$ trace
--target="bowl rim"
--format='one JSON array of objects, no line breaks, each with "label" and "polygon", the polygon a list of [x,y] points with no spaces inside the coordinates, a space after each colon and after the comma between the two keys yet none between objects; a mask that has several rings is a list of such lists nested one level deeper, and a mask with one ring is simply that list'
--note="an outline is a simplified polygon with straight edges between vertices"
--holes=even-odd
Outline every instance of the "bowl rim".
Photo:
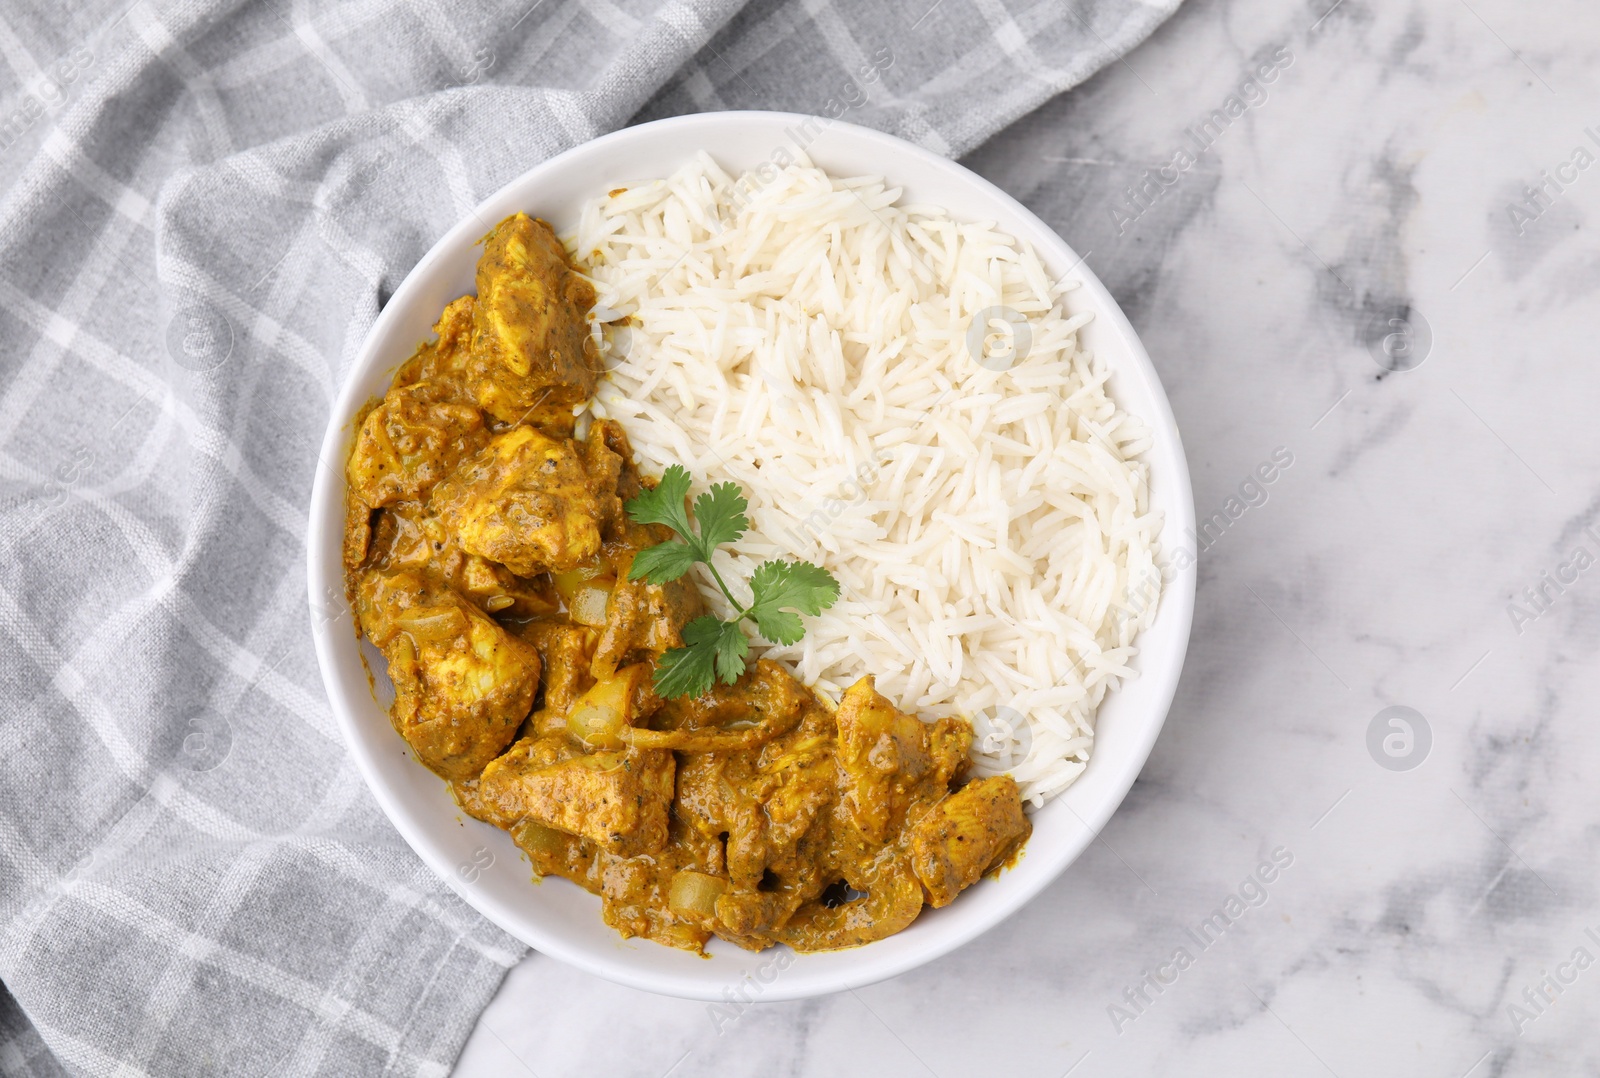
[{"label": "bowl rim", "polygon": [[[686,158],[696,150],[695,133],[743,122],[791,127],[816,122],[820,117],[771,111],[725,111],[678,116],[627,127],[579,144],[539,162],[487,196],[440,236],[404,277],[374,321],[343,375],[324,433],[310,501],[307,546],[307,593],[312,612],[329,605],[336,590],[343,606],[343,564],[324,556],[331,528],[343,533],[343,456],[365,372],[383,359],[376,354],[384,335],[465,235],[480,236],[485,211],[548,174],[608,147],[664,131],[679,132]],[[865,985],[903,973],[951,952],[1004,921],[1058,878],[1096,837],[1126,797],[1164,727],[1184,665],[1193,619],[1197,575],[1187,567],[1163,585],[1158,619],[1172,617],[1176,643],[1153,670],[1143,648],[1136,662],[1151,693],[1145,719],[1108,792],[1087,815],[1068,808],[1088,833],[1071,839],[1044,872],[1017,879],[989,907],[987,917],[953,923],[917,950],[895,955],[873,952],[873,943],[841,953],[859,957],[848,977],[780,977],[762,992],[763,1001],[803,998]],[[346,608],[339,617],[310,619],[319,670],[340,733],[368,789],[407,844],[459,896],[497,927],[541,952],[585,971],[631,987],[688,999],[723,1000],[715,986],[629,961],[624,948],[603,955],[519,917],[511,907],[457,876],[458,865],[424,833],[411,808],[382,776],[338,680],[335,634],[350,632],[351,612]],[[1053,229],[1009,193],[955,161],[891,135],[836,119],[822,123],[826,131],[883,149],[886,174],[920,168],[984,192],[1015,216],[1001,228],[1016,235],[1024,225],[1036,235],[1018,238],[1039,248],[1043,241],[1068,258],[1095,315],[1119,338],[1126,355],[1107,364],[1144,382],[1155,414],[1138,413],[1152,431],[1152,455],[1166,437],[1172,439],[1160,482],[1172,484],[1177,519],[1165,519],[1161,535],[1164,552],[1179,545],[1169,540],[1193,531],[1195,515],[1188,464],[1168,397],[1145,347],[1119,305],[1085,261]]]}]

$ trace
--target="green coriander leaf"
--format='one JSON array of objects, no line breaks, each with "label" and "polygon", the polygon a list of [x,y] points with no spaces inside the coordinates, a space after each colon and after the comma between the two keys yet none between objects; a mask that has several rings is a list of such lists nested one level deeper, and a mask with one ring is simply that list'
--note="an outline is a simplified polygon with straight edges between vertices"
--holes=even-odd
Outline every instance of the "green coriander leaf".
[{"label": "green coriander leaf", "polygon": [[686,696],[697,696],[711,687],[714,682],[714,651],[685,647],[666,650],[658,659],[653,677],[654,690],[665,700]]},{"label": "green coriander leaf", "polygon": [[760,565],[751,578],[752,604],[748,612],[763,637],[776,644],[789,645],[798,642],[805,633],[799,615],[788,611],[797,610],[800,614],[815,615],[833,604],[839,596],[839,584],[828,571],[812,563],[771,560]]},{"label": "green coriander leaf", "polygon": [[699,527],[702,547],[708,561],[711,551],[720,545],[737,541],[749,528],[750,523],[745,513],[748,503],[737,484],[730,482],[711,485],[709,492],[699,495],[694,501],[694,517]]},{"label": "green coriander leaf", "polygon": [[749,643],[738,621],[720,623],[720,633],[715,643],[716,672],[724,684],[733,685],[745,672]]},{"label": "green coriander leaf", "polygon": [[638,552],[633,559],[628,575],[629,580],[644,580],[650,584],[660,585],[676,580],[685,574],[699,559],[698,551],[686,543],[675,541],[661,543]]},{"label": "green coriander leaf", "polygon": [[[719,680],[733,685],[745,671],[749,644],[739,623],[748,616],[764,638],[778,644],[793,645],[805,635],[801,615],[815,615],[835,603],[840,592],[839,584],[825,569],[810,563],[773,560],[759,566],[751,579],[752,604],[733,621],[725,623],[711,616],[698,617],[683,629],[684,646],[668,650],[658,660],[654,674],[655,690],[665,698],[700,695]],[[709,564],[715,547],[739,540],[750,527],[747,499],[735,482],[718,483],[695,499],[692,514],[684,505],[692,480],[687,470],[677,464],[667,468],[657,486],[630,499],[626,507],[630,518],[638,524],[670,526],[680,537],[642,550],[633,559],[628,578],[658,585],[678,580],[698,561]],[[739,606],[713,568],[712,574],[726,597]]]},{"label": "green coriander leaf", "polygon": [[664,524],[674,529],[685,541],[699,552],[698,542],[689,521],[685,500],[691,485],[691,475],[682,466],[672,465],[667,468],[654,490],[644,490],[628,501],[626,508],[630,518],[638,524]]},{"label": "green coriander leaf", "polygon": [[686,647],[667,650],[657,662],[653,680],[657,693],[665,699],[699,695],[709,689],[715,681],[718,650],[724,623],[709,615],[704,615],[688,623],[682,632]]}]

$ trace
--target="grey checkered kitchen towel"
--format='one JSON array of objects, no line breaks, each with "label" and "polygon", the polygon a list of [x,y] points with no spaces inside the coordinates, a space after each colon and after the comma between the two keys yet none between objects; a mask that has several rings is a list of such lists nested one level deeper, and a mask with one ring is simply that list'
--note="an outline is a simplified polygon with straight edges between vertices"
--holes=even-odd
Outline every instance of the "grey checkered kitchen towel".
[{"label": "grey checkered kitchen towel", "polygon": [[0,12],[0,870],[0,1072],[11,1075],[281,1075],[444,1074],[520,946],[468,909],[419,862],[379,812],[349,761],[324,699],[310,641],[303,569],[308,496],[332,397],[381,305],[429,245],[481,198],[541,159],[636,119],[705,109],[766,108],[841,115],[955,156],[1140,42],[1179,0],[898,0],[745,4],[744,0],[266,0],[90,0],[73,8],[43,0],[8,0]]}]

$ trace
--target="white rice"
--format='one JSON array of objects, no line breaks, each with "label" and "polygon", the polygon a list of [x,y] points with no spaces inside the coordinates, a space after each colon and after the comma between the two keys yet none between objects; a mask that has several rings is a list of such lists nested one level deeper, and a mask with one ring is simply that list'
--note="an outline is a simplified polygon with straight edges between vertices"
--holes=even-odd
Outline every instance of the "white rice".
[{"label": "white rice", "polygon": [[[681,463],[703,487],[731,479],[747,492],[753,530],[715,562],[737,596],[760,561],[786,556],[820,562],[841,582],[843,594],[794,647],[755,647],[834,697],[862,675],[875,674],[880,692],[925,718],[960,713],[976,724],[975,761],[981,774],[1010,771],[1036,806],[1066,787],[1082,772],[1093,745],[1095,712],[1107,690],[1129,675],[1136,634],[1154,615],[1154,594],[1138,585],[1161,579],[1153,564],[1160,518],[1147,509],[1146,425],[1119,410],[1103,388],[1107,371],[1078,346],[1076,331],[1092,317],[1066,301],[1077,282],[1052,282],[1032,250],[986,223],[960,223],[939,207],[906,205],[878,177],[835,179],[806,162],[734,179],[703,153],[668,179],[634,184],[588,203],[569,244],[598,287],[600,319],[630,321],[604,331],[611,369],[591,408],[623,425],[647,474]],[[976,316],[992,307],[1014,310],[970,334]]]}]

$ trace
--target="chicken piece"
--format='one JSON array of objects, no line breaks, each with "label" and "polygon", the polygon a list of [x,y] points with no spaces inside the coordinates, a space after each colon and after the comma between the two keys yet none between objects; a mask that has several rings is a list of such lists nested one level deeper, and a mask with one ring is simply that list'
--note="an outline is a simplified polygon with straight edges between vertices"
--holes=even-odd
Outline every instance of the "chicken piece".
[{"label": "chicken piece", "polygon": [[425,383],[392,388],[378,406],[368,413],[360,427],[347,462],[346,474],[351,492],[369,507],[382,507],[404,499],[418,499],[468,457],[482,448],[490,440],[481,413],[475,406],[447,399],[448,393],[436,384]]},{"label": "chicken piece", "polygon": [[464,295],[448,305],[434,328],[438,340],[426,343],[395,373],[395,387],[424,383],[440,389],[446,398],[486,411],[500,423],[532,425],[552,437],[571,438],[575,426],[574,401],[556,400],[542,392],[532,394],[532,402],[519,408],[509,400],[503,381],[512,377],[496,359],[475,354],[472,348],[473,326],[478,310],[477,296]]},{"label": "chicken piece", "polygon": [[[598,455],[604,448],[617,458],[617,472],[615,488],[620,500],[625,503],[645,489],[636,465],[630,443],[622,426],[614,421],[598,419],[591,424],[586,444],[590,447],[588,451]],[[619,524],[627,524],[627,518],[619,518]],[[620,536],[622,529],[618,528],[615,533]],[[607,539],[615,537],[608,533]]]},{"label": "chicken piece", "polygon": [[835,875],[828,864],[829,828],[827,820],[819,817],[800,839],[789,855],[791,870],[785,873],[767,872],[756,887],[730,887],[716,901],[713,929],[718,935],[746,949],[761,950],[777,941],[776,932],[784,927],[799,910],[822,894]]},{"label": "chicken piece", "polygon": [[502,565],[475,554],[469,554],[447,539],[436,552],[434,561],[438,570],[452,588],[490,614],[516,618],[527,618],[554,614],[559,608],[559,601],[546,575],[530,579],[519,577]]},{"label": "chicken piece", "polygon": [[971,728],[960,719],[943,719],[932,726],[898,710],[876,690],[874,678],[865,676],[845,691],[836,715],[839,743],[839,764],[844,776],[843,804],[865,841],[881,844],[902,826],[914,801],[935,800],[944,795],[948,784],[965,766]]},{"label": "chicken piece", "polygon": [[682,628],[706,610],[700,592],[688,575],[662,585],[627,579],[636,552],[672,538],[671,530],[658,525],[642,526],[623,519],[618,526],[618,538],[605,543],[604,555],[615,571],[615,582],[606,613],[606,622],[594,654],[591,673],[597,678],[606,677],[638,649],[658,654],[672,648],[683,646]]},{"label": "chicken piece", "polygon": [[503,564],[519,577],[534,577],[543,572],[569,570],[595,555],[601,547],[601,527],[621,515],[621,504],[615,493],[615,475],[596,454],[581,453],[577,443],[553,439],[530,427],[517,427],[498,436],[434,488],[429,505],[464,550]]},{"label": "chicken piece", "polygon": [[795,732],[764,745],[758,756],[758,772],[772,783],[763,800],[767,854],[766,870],[788,879],[807,870],[805,859],[797,857],[794,852],[819,820],[825,820],[837,796],[837,768],[833,761],[834,719],[819,706],[812,704]]},{"label": "chicken piece", "polygon": [[[801,724],[750,753],[690,755],[679,770],[678,815],[702,833],[717,827],[725,834],[728,891],[717,900],[715,932],[739,946],[757,950],[781,941],[805,952],[859,945],[895,933],[913,921],[924,904],[923,889],[900,853],[888,853],[882,842],[866,840],[839,798],[841,788],[850,789],[848,774],[836,764],[835,733],[841,724],[775,664],[762,659],[753,673],[732,689],[717,689],[694,701],[669,703],[663,714],[684,719],[728,721],[740,702],[751,711],[802,698],[810,702]],[[960,727],[924,727],[912,717],[898,716],[927,731],[920,742],[911,728],[895,731],[918,751],[896,757],[922,759],[922,779],[908,781],[901,790],[904,815],[926,808],[946,793],[945,777],[956,768],[947,751],[960,735]],[[853,898],[824,902],[831,887],[845,882],[861,893]],[[875,788],[868,799],[881,805],[890,794]],[[864,690],[857,693],[858,707],[871,703]],[[890,832],[891,851],[901,832]]]},{"label": "chicken piece", "polygon": [[618,512],[603,519],[601,523],[608,537],[625,518],[621,510],[623,500],[637,492],[637,485],[630,491],[624,492],[623,476],[625,472],[635,474],[631,458],[631,448],[619,426],[609,421],[598,421],[591,426],[581,448],[585,472],[596,491],[602,491],[617,498]]},{"label": "chicken piece", "polygon": [[[503,829],[512,830],[530,817],[515,776],[562,762],[580,754],[583,748],[559,731],[549,736],[520,735],[503,754],[495,759],[471,785],[463,784],[456,794],[458,803],[472,815]],[[492,774],[496,776],[492,784],[483,781]]]},{"label": "chicken piece", "polygon": [[443,581],[451,590],[492,616],[522,619],[551,615],[559,611],[559,601],[547,576],[542,575],[530,579],[518,577],[503,565],[462,549],[441,521],[424,506],[415,502],[403,502],[375,511],[365,562],[388,574],[406,571],[423,571]]},{"label": "chicken piece", "polygon": [[420,508],[416,516],[414,540],[420,540],[421,551],[411,551],[412,557],[425,557],[427,566],[443,578],[452,589],[491,615],[521,619],[553,615],[559,610],[559,599],[548,576],[543,574],[528,578],[518,576],[502,564],[464,549],[442,520]]},{"label": "chicken piece", "polygon": [[687,753],[679,770],[678,815],[704,836],[724,836],[727,873],[736,889],[754,891],[763,884],[795,883],[812,869],[811,860],[797,851],[820,819],[826,826],[829,808],[835,796],[834,769],[824,739],[810,738],[814,743],[808,752],[796,753],[793,765],[761,767],[746,753]]},{"label": "chicken piece", "polygon": [[449,303],[434,326],[435,341],[422,343],[417,350],[396,372],[393,385],[397,387],[425,383],[439,385],[452,392],[455,399],[471,404],[476,404],[475,383],[480,376],[475,372],[477,364],[471,353],[471,333],[476,307],[476,297],[464,295]]},{"label": "chicken piece", "polygon": [[396,692],[390,719],[421,762],[448,780],[472,780],[511,740],[532,706],[541,668],[537,650],[507,633],[504,629],[433,576],[418,572],[384,573],[371,570],[363,575],[357,593],[357,612],[362,632],[384,653]]},{"label": "chicken piece", "polygon": [[659,853],[625,858],[598,848],[591,841],[525,818],[508,826],[513,841],[531,860],[536,878],[554,874],[568,879],[601,898],[603,919],[625,938],[644,937],[662,944],[701,953],[711,933],[693,911],[675,907],[670,900],[674,881],[682,869],[715,870],[717,847],[674,823],[667,848]]},{"label": "chicken piece", "polygon": [[[771,660],[760,659],[732,686],[719,682],[697,697],[680,697],[665,702],[652,725],[661,730],[676,731],[721,731],[762,726],[775,736],[793,731],[819,709],[814,696],[781,665]],[[825,714],[821,725],[825,733],[828,725]],[[771,738],[765,738],[751,747],[759,747]]]},{"label": "chicken piece", "polygon": [[682,867],[704,868],[715,852],[714,848],[679,826],[675,826],[668,848],[660,853],[625,858],[598,848],[588,840],[529,819],[504,824],[518,847],[528,856],[536,879],[550,874],[564,877],[602,898],[602,918],[625,938],[644,937],[666,945],[701,953],[712,933],[696,923],[698,919],[672,908],[668,903],[673,881]]},{"label": "chicken piece", "polygon": [[608,852],[626,857],[660,851],[668,839],[668,808],[673,796],[675,761],[670,751],[629,749],[578,755],[564,733],[523,738],[484,769],[479,785],[479,796],[502,820],[530,820],[588,839]]},{"label": "chicken piece", "polygon": [[601,850],[595,859],[594,876],[602,902],[602,918],[625,938],[644,937],[666,945],[703,953],[703,945],[712,935],[704,923],[706,918],[673,907],[670,898],[674,880],[683,866],[699,870],[709,849],[680,826],[674,826],[670,845],[660,854],[621,858]]},{"label": "chicken piece", "polygon": [[694,833],[723,846],[723,871],[730,886],[718,901],[714,931],[738,945],[758,949],[773,942],[762,934],[784,923],[799,905],[817,896],[836,876],[829,867],[832,806],[836,798],[837,770],[832,759],[833,719],[805,688],[776,663],[762,659],[734,686],[717,685],[698,698],[668,702],[656,719],[678,732],[735,730],[753,723],[770,727],[775,736],[740,752],[684,752],[678,772],[676,814]]},{"label": "chicken piece", "polygon": [[475,396],[480,406],[502,422],[519,424],[533,407],[570,406],[591,397],[602,366],[586,318],[596,299],[592,286],[574,270],[549,224],[520,213],[504,219],[485,239],[476,277],[478,292],[472,325],[472,353],[479,365]]},{"label": "chicken piece", "polygon": [[463,780],[452,780],[446,784],[452,796],[463,812],[476,819],[498,826],[496,814],[482,800],[478,790],[478,780],[474,778]]},{"label": "chicken piece", "polygon": [[365,564],[390,575],[400,572],[427,570],[433,561],[434,547],[426,526],[429,515],[424,506],[415,502],[401,502],[383,509],[371,511],[370,536]]},{"label": "chicken piece", "polygon": [[531,620],[518,629],[518,633],[540,651],[543,669],[543,709],[565,716],[579,696],[595,682],[588,671],[595,645],[596,632],[586,627],[555,620],[539,618]]},{"label": "chicken piece", "polygon": [[803,904],[785,924],[770,933],[772,941],[789,944],[794,950],[804,953],[858,946],[895,934],[911,924],[920,912],[924,902],[921,884],[898,862],[890,861],[876,878],[863,881],[865,894],[835,906],[817,899]]},{"label": "chicken piece", "polygon": [[934,807],[911,828],[910,860],[913,871],[927,891],[929,904],[936,908],[950,904],[959,892],[1004,863],[1031,833],[1031,822],[1024,813],[1018,785],[1009,774],[975,780]]}]

